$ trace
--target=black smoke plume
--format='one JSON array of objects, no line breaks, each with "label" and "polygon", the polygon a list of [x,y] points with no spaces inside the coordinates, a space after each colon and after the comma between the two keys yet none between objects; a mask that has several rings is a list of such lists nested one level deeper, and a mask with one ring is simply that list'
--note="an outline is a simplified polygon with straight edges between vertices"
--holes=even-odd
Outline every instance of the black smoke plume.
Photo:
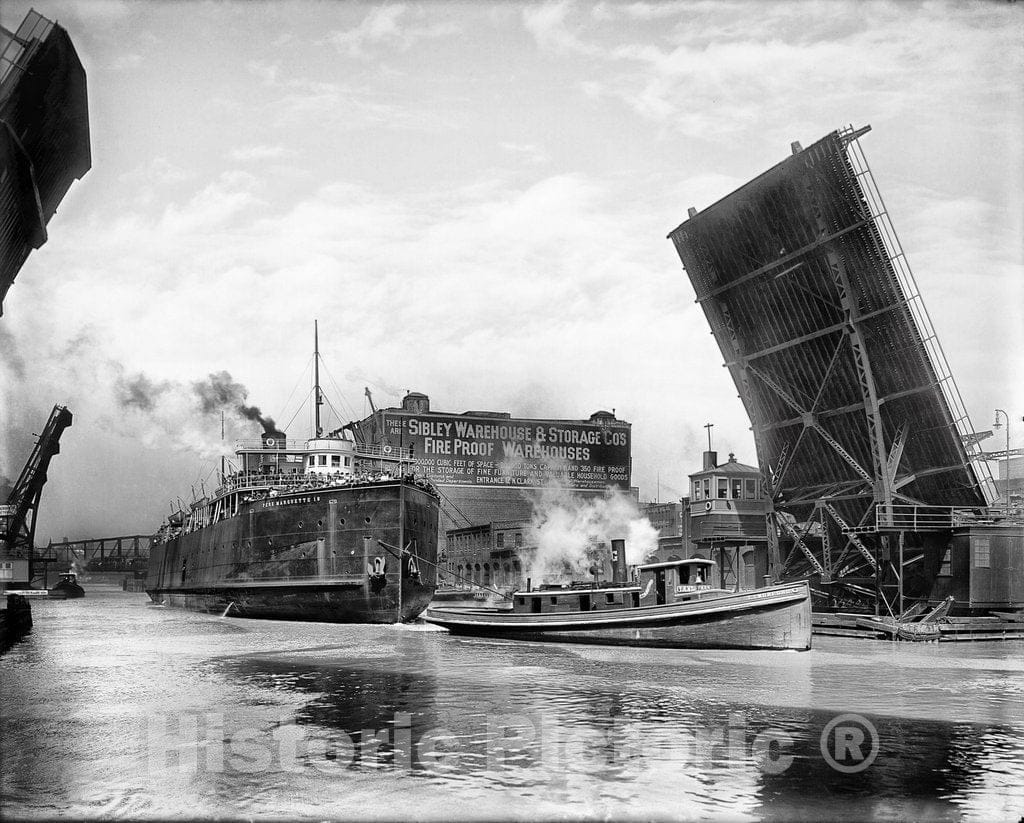
[{"label": "black smoke plume", "polygon": [[275,421],[269,417],[264,417],[258,407],[241,404],[236,409],[244,418],[257,421],[263,428],[263,432],[265,436],[284,439],[284,434],[277,429]]},{"label": "black smoke plume", "polygon": [[117,400],[122,408],[135,408],[141,411],[150,411],[155,407],[157,399],[171,387],[170,383],[164,382],[156,383],[145,375],[140,373],[130,378],[119,377],[115,384],[115,395]]},{"label": "black smoke plume", "polygon": [[[233,380],[229,372],[223,370],[216,373],[211,373],[206,381],[195,381],[192,385],[199,402],[201,413],[208,414],[227,408],[234,408],[247,417],[241,410],[249,392],[245,386]],[[257,419],[252,416],[247,419]]]}]

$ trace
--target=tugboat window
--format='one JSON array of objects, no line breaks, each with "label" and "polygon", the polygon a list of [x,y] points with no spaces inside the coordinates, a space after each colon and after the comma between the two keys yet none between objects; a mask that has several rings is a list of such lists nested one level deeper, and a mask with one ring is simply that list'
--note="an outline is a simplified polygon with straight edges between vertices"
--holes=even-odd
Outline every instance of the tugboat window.
[{"label": "tugboat window", "polygon": [[550,602],[552,605],[556,605],[557,603],[557,597],[552,597],[550,598]]}]

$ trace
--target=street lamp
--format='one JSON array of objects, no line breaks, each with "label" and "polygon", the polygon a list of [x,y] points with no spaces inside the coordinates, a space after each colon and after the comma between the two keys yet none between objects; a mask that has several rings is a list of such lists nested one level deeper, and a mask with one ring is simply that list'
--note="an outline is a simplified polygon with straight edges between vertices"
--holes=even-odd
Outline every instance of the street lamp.
[{"label": "street lamp", "polygon": [[993,424],[993,429],[998,430],[1002,425],[999,421],[999,415],[1002,414],[1005,420],[1006,432],[1005,465],[1006,469],[1005,484],[1006,510],[1009,512],[1010,506],[1010,430],[1008,413],[1003,410],[995,409],[995,420]]}]

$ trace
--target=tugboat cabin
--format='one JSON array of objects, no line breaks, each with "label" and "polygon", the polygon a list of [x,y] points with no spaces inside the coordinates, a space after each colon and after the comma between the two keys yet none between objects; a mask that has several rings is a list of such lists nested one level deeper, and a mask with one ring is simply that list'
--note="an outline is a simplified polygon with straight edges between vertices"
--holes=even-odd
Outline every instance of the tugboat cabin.
[{"label": "tugboat cabin", "polygon": [[610,583],[544,585],[535,590],[518,591],[513,594],[513,614],[532,614],[570,613],[615,610],[671,604],[700,598],[709,594],[721,594],[722,590],[711,585],[712,573],[717,564],[710,560],[697,558],[636,566],[638,584]]},{"label": "tugboat cabin", "polygon": [[641,590],[640,605],[645,606],[671,604],[699,598],[709,593],[719,593],[723,591],[712,585],[713,572],[717,565],[714,561],[700,558],[688,559],[641,565],[637,568]]}]

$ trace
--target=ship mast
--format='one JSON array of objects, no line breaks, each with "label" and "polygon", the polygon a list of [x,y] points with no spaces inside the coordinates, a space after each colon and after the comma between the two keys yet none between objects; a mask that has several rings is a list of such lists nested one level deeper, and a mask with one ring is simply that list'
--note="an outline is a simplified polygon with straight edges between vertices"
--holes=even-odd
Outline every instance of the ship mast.
[{"label": "ship mast", "polygon": [[319,378],[319,361],[318,338],[318,329],[317,320],[314,320],[314,393],[315,437],[320,437],[322,433],[322,429],[320,419],[320,406],[322,402],[321,392]]}]

